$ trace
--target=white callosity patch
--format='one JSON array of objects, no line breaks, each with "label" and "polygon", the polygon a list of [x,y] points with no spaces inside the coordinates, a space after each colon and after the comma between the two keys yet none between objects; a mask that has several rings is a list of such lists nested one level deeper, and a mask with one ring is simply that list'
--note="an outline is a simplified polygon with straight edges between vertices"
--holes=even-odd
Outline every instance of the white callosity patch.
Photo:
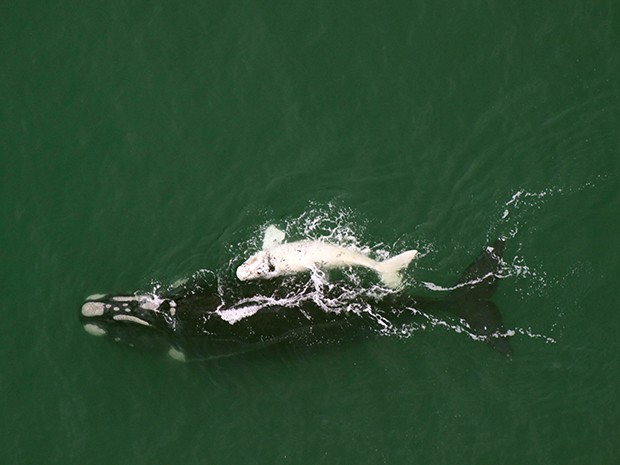
[{"label": "white callosity patch", "polygon": [[181,362],[185,362],[187,361],[186,357],[184,353],[173,346],[171,346],[168,352],[168,355],[173,359]]},{"label": "white callosity patch", "polygon": [[82,315],[86,317],[94,317],[103,315],[105,310],[105,305],[100,302],[87,302],[83,304],[81,311]]},{"label": "white callosity patch", "polygon": [[84,330],[90,334],[94,336],[102,336],[106,334],[107,333],[105,329],[97,325],[88,323],[83,326]]},{"label": "white callosity patch", "polygon": [[137,317],[129,315],[119,314],[112,318],[116,321],[129,321],[146,326],[151,326],[148,322]]},{"label": "white callosity patch", "polygon": [[116,296],[111,299],[112,300],[118,302],[130,302],[137,301],[139,297],[135,296]]}]

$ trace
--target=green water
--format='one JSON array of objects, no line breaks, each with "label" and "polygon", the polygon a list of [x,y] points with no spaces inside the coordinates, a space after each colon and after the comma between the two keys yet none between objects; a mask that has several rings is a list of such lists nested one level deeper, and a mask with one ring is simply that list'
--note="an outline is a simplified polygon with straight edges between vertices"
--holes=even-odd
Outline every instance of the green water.
[{"label": "green water", "polygon": [[[5,4],[0,25],[0,221],[0,312],[1,463],[6,464],[280,464],[530,463],[551,464],[618,463],[620,430],[618,308],[620,208],[620,8],[618,2],[370,2],[200,2],[134,1],[76,2],[62,1]],[[128,292],[190,276],[202,268],[229,274],[251,250],[242,249],[267,222],[288,224],[320,212],[349,212],[344,220],[362,244],[424,250],[410,271],[410,285],[424,291],[426,282],[448,287],[488,240],[505,235],[507,274],[494,298],[513,336],[514,357],[510,362],[463,334],[442,325],[418,330],[406,338],[384,337],[302,353],[273,352],[206,364],[184,364],[107,344],[83,332],[76,315],[84,298],[95,292]]]}]

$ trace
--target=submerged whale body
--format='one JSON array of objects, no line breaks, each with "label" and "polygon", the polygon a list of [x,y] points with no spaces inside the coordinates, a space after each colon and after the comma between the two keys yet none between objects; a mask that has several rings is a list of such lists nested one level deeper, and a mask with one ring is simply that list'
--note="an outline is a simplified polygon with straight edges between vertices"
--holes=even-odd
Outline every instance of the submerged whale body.
[{"label": "submerged whale body", "polygon": [[[261,305],[258,309],[251,299],[240,299],[238,295],[223,295],[215,282],[200,289],[169,295],[94,295],[87,298],[80,310],[80,321],[87,332],[129,345],[168,353],[171,357],[181,360],[211,359],[236,355],[281,343],[306,346],[371,336],[380,332],[386,321],[395,324],[410,322],[422,316],[450,313],[464,322],[474,336],[485,341],[496,351],[506,356],[512,356],[512,349],[497,306],[490,299],[497,289],[499,272],[504,245],[504,240],[498,240],[488,246],[464,272],[458,283],[445,298],[438,299],[410,296],[404,292],[362,297],[374,312],[327,311],[310,298],[295,306],[288,306],[276,303]],[[248,284],[241,285],[241,291],[252,292]],[[245,306],[238,303],[248,301]]]}]

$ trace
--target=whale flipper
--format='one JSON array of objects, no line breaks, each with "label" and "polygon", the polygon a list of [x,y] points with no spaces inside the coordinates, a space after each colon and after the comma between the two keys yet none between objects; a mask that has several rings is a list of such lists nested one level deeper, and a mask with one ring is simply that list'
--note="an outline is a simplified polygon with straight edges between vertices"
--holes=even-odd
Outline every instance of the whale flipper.
[{"label": "whale flipper", "polygon": [[273,225],[269,225],[266,230],[263,241],[262,249],[267,250],[277,245],[282,244],[285,238],[285,233]]},{"label": "whale flipper", "polygon": [[489,300],[472,301],[472,300],[460,301],[456,313],[461,319],[465,321],[474,335],[478,338],[489,344],[494,350],[507,357],[512,357],[513,351],[504,327],[501,314],[496,304]]}]

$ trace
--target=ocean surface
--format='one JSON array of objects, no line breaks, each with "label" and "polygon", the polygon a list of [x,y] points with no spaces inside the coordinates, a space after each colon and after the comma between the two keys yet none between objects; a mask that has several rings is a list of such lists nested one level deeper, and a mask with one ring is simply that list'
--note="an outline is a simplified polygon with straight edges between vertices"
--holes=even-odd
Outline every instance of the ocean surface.
[{"label": "ocean surface", "polygon": [[[50,0],[6,3],[0,22],[0,317],[0,463],[5,464],[563,464],[612,464],[620,461],[620,27],[620,2],[355,1],[238,2],[220,1],[125,1],[87,2]],[[153,292],[205,272],[233,281],[236,267],[259,248],[264,228],[271,223],[287,230],[293,239],[327,237],[384,257],[414,247],[421,253],[405,274],[407,291],[431,296],[447,291],[486,244],[498,237],[507,240],[501,277],[494,300],[510,333],[514,355],[508,360],[468,334],[456,319],[420,324],[360,341],[314,348],[259,351],[238,357],[191,363],[114,344],[85,333],[77,315],[89,294]]]}]

